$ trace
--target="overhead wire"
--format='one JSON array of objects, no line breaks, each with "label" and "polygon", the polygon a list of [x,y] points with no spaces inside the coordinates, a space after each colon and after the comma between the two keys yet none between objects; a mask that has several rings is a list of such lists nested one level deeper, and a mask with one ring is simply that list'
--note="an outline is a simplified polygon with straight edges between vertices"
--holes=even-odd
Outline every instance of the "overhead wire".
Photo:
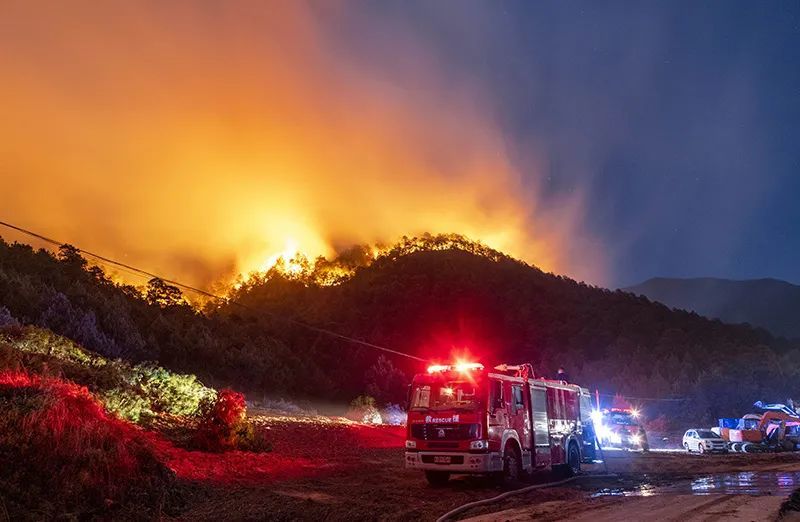
[{"label": "overhead wire", "polygon": [[[159,275],[81,248],[75,245],[70,244],[80,253],[121,269],[129,273],[133,273],[153,279],[157,279],[167,283],[204,296],[237,306],[258,313],[262,313],[275,319],[299,326],[315,332],[362,346],[397,355],[422,362],[428,362],[427,360],[401,351],[385,347],[333,331],[326,328],[315,326],[299,320],[283,316],[276,313],[258,309],[232,299],[209,292],[173,279],[163,277]],[[58,247],[68,244],[16,225],[0,220],[1,225]]]},{"label": "overhead wire", "polygon": [[[352,337],[324,328],[312,325],[303,321],[283,316],[274,312],[258,309],[227,297],[215,294],[170,278],[163,277],[159,275],[81,248],[71,244],[80,253],[133,275],[145,277],[152,279],[158,279],[164,282],[195,293],[258,313],[267,315],[275,319],[299,326],[318,333],[366,347],[401,356],[421,362],[428,362],[428,360],[409,354]],[[68,243],[51,238],[30,230],[1,220],[0,225],[38,239],[55,246],[60,247]],[[649,398],[622,396],[625,400],[644,401],[682,401],[686,398]],[[608,397],[621,396],[617,394],[600,393],[600,395]]]}]

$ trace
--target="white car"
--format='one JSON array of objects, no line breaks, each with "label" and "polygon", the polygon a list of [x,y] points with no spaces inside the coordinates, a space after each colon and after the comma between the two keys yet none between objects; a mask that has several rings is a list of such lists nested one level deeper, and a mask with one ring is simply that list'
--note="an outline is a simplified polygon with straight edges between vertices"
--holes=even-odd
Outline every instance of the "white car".
[{"label": "white car", "polygon": [[683,436],[683,446],[688,452],[709,453],[716,452],[727,453],[728,449],[726,441],[709,429],[688,429]]}]

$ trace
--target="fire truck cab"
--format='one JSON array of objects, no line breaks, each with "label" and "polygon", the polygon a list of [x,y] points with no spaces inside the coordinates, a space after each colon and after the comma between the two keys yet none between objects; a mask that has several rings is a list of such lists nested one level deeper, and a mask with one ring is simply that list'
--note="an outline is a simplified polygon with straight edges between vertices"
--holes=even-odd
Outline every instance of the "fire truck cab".
[{"label": "fire truck cab", "polygon": [[512,482],[535,469],[552,468],[571,475],[579,471],[582,463],[594,460],[594,435],[591,422],[591,398],[588,390],[566,382],[536,378],[530,364],[496,366],[493,371],[486,371],[479,363],[457,363],[450,365],[432,365],[426,373],[414,376],[410,389],[405,462],[407,468],[424,470],[428,481],[435,486],[448,481],[451,474],[492,474],[503,481]]}]

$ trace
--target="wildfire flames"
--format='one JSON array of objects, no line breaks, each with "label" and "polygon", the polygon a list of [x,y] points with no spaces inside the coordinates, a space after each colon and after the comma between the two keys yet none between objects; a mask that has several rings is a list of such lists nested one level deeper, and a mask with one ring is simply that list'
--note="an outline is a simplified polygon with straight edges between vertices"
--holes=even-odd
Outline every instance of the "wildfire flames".
[{"label": "wildfire flames", "polygon": [[536,165],[525,165],[523,177],[510,159],[505,139],[494,123],[486,96],[470,82],[443,74],[434,52],[418,43],[411,30],[375,20],[370,30],[383,35],[371,46],[352,36],[349,24],[360,15],[336,3],[312,7],[297,2],[189,3],[147,2],[56,2],[45,7],[35,2],[14,2],[5,7],[0,36],[2,79],[0,83],[0,149],[2,180],[4,218],[171,277],[204,286],[231,281],[237,274],[268,269],[282,258],[290,271],[303,269],[290,263],[301,251],[311,260],[354,244],[390,243],[404,235],[457,232],[544,268],[594,280],[603,272],[599,257],[578,238],[582,220],[580,195],[546,201],[538,195]]}]

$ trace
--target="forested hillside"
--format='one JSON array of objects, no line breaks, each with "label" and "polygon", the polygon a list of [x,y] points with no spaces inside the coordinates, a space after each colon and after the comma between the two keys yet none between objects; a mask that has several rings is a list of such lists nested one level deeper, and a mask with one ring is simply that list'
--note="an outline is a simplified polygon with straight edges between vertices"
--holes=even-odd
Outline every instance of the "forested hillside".
[{"label": "forested hillside", "polygon": [[67,246],[56,256],[24,246],[0,243],[0,303],[16,321],[42,325],[104,355],[137,361],[153,360],[178,371],[195,373],[208,385],[234,385],[239,389],[336,401],[348,400],[367,389],[382,400],[401,401],[404,393],[403,377],[423,367],[420,362],[394,357],[378,359],[379,352],[299,326],[303,322],[429,359],[446,360],[453,353],[470,353],[486,362],[531,360],[544,376],[563,364],[576,382],[611,393],[650,398],[688,398],[682,401],[645,402],[648,413],[696,419],[743,413],[757,399],[776,401],[795,393],[800,370],[800,352],[797,347],[751,327],[726,325],[619,291],[613,292],[552,275],[461,238],[426,237],[419,240],[407,240],[372,257],[367,249],[353,249],[341,260],[307,263],[303,269],[290,272],[277,268],[246,281],[230,294],[239,304],[208,304],[203,314],[185,303],[176,289],[155,279],[142,289],[114,284]]},{"label": "forested hillside", "polygon": [[441,250],[419,249],[408,243],[389,252],[339,286],[319,286],[273,274],[246,284],[235,293],[236,299],[259,311],[297,314],[308,322],[324,323],[348,334],[421,356],[446,359],[454,348],[458,354],[465,347],[486,362],[531,360],[543,375],[551,375],[562,364],[576,381],[610,394],[617,393],[646,398],[689,397],[690,401],[648,402],[647,409],[675,416],[712,417],[746,411],[755,399],[781,400],[796,392],[798,352],[795,346],[772,337],[764,330],[728,325],[687,312],[676,311],[632,294],[593,287],[542,271],[502,255],[477,255],[459,248]]}]

